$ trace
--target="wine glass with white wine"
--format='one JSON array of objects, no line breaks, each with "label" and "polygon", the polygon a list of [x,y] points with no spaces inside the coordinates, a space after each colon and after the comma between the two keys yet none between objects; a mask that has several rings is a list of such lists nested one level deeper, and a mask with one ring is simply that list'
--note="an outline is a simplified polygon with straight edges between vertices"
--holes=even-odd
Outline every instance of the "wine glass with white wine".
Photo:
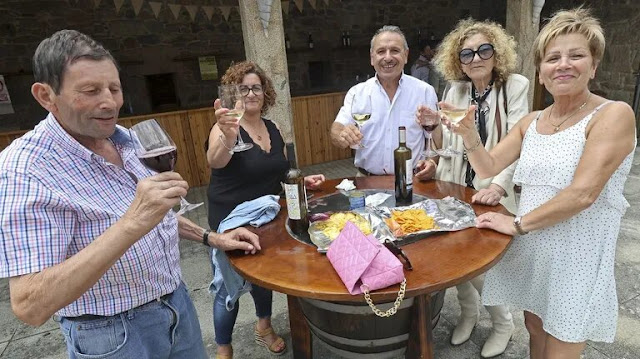
[{"label": "wine glass with white wine", "polygon": [[[231,84],[229,85],[220,85],[218,88],[218,96],[221,101],[221,106],[230,110],[226,115],[237,119],[238,123],[244,114],[245,110],[245,104],[244,106],[245,96],[242,95],[238,85]],[[231,150],[233,152],[240,152],[251,149],[253,147],[253,143],[245,143],[241,137],[240,128],[238,126],[237,142]]]},{"label": "wine glass with white wine", "polygon": [[[446,86],[443,92],[442,101],[444,105],[438,104],[438,108],[441,116],[447,119],[451,124],[455,125],[465,117],[471,102],[470,86],[470,82],[466,81],[449,81]],[[447,147],[437,151],[441,157],[451,157],[461,155],[462,152],[452,147],[452,131],[443,128],[448,134]]]},{"label": "wine glass with white wine", "polygon": [[[363,126],[371,117],[372,109],[371,98],[369,94],[365,94],[361,92],[360,94],[354,94],[352,99],[351,106],[351,114],[353,119],[356,123],[356,125],[361,132]],[[365,139],[363,138],[360,143],[350,147],[356,149],[361,148],[365,148],[364,144],[361,142]]]}]

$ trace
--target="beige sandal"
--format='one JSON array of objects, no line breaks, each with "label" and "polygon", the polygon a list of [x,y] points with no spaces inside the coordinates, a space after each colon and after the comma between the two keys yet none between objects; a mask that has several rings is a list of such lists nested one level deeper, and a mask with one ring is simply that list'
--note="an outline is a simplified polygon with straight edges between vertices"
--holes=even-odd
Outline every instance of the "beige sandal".
[{"label": "beige sandal", "polygon": [[[260,330],[256,327],[254,331],[255,342],[259,345],[264,347],[268,349],[271,354],[276,355],[280,355],[284,354],[286,350],[286,346],[283,339],[275,334],[272,327],[267,328],[263,330]],[[264,338],[272,334],[277,338],[270,346],[267,342]],[[279,351],[275,350],[282,345],[282,349]]]}]

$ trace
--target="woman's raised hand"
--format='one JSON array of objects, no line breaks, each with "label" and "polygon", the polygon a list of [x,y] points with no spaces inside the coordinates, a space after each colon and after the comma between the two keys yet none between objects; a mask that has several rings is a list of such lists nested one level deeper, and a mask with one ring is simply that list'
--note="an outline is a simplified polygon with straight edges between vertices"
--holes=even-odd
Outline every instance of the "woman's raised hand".
[{"label": "woman's raised hand", "polygon": [[235,117],[225,115],[231,110],[221,106],[221,99],[216,99],[214,103],[216,122],[221,131],[225,137],[229,139],[238,137],[239,125],[239,121]]},{"label": "woman's raised hand", "polygon": [[[472,134],[477,131],[475,124],[475,114],[476,106],[471,104],[468,109],[466,114],[464,118],[458,122],[454,123],[449,120],[446,115],[442,115],[442,123],[452,132],[456,134],[460,135],[464,137]],[[442,109],[454,108],[456,107],[444,102],[439,102],[439,108]]]}]

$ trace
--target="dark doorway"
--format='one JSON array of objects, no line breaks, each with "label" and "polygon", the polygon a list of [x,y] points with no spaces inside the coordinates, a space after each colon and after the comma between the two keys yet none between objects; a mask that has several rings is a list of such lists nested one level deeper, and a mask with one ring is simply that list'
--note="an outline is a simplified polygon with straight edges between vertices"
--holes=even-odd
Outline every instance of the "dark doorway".
[{"label": "dark doorway", "polygon": [[152,111],[156,112],[161,111],[166,111],[178,109],[180,106],[176,93],[174,78],[174,74],[171,73],[167,74],[162,74],[146,75],[147,88],[151,102]]},{"label": "dark doorway", "polygon": [[329,63],[321,61],[312,61],[308,63],[309,69],[309,82],[310,88],[319,88],[324,87],[330,85],[329,80],[331,78],[329,68]]}]

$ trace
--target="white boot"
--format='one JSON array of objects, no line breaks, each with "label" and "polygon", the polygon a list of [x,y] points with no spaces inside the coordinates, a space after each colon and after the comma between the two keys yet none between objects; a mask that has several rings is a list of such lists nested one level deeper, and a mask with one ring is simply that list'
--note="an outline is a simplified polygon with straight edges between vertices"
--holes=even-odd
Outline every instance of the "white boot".
[{"label": "white boot", "polygon": [[478,304],[478,293],[474,287],[469,281],[456,286],[458,293],[458,298],[461,309],[461,314],[457,324],[452,334],[451,344],[455,345],[459,345],[467,341],[470,337],[471,333],[477,322],[479,317]]},{"label": "white boot", "polygon": [[482,348],[481,355],[484,358],[490,358],[502,354],[505,350],[514,331],[514,325],[511,314],[507,306],[499,305],[501,306],[484,306],[490,314],[493,326],[491,333]]}]

